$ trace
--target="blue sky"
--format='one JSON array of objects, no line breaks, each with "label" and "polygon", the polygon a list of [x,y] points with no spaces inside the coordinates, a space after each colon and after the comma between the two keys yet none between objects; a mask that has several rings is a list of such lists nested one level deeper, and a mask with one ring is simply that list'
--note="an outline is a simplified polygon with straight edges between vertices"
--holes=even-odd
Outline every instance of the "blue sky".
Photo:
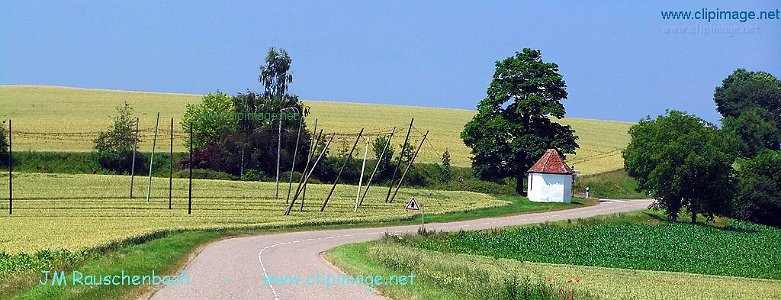
[{"label": "blue sky", "polygon": [[656,116],[668,108],[685,110],[713,122],[720,120],[712,100],[713,89],[736,68],[767,71],[781,78],[781,20],[686,20],[662,20],[661,10],[745,10],[756,11],[781,9],[781,1],[642,2],[582,1],[525,2],[469,1],[339,1],[326,3],[314,1],[111,1],[99,3],[72,1],[2,1],[0,23],[0,84],[28,84],[185,93],[204,93],[218,89],[233,94],[247,89],[260,90],[257,70],[270,46],[285,48],[293,58],[293,83],[290,90],[304,99],[394,104],[471,109],[484,97],[496,62],[527,46],[542,51],[544,61],[557,63],[568,86],[569,97],[564,103],[569,117],[635,121],[647,115]]}]

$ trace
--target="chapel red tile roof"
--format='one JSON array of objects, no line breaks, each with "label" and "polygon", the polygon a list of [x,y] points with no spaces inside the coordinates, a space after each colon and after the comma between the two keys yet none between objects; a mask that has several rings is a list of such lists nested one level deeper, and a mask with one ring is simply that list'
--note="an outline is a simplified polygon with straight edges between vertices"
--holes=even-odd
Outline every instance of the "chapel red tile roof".
[{"label": "chapel red tile roof", "polygon": [[554,149],[548,149],[545,153],[527,172],[530,173],[560,174],[573,174],[574,170],[566,165],[563,158],[559,155],[558,151]]}]

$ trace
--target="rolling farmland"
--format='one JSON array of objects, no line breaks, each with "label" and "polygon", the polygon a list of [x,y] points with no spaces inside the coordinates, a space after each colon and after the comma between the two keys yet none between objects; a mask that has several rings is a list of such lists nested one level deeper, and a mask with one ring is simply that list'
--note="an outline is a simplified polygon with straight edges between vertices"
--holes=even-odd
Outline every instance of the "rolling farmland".
[{"label": "rolling farmland", "polygon": [[[200,101],[200,95],[173,94],[98,90],[40,86],[0,86],[0,119],[14,119],[14,151],[65,151],[86,152],[92,150],[92,141],[99,131],[105,130],[113,121],[109,116],[115,114],[115,107],[125,101],[131,104],[140,120],[142,152],[151,149],[155,113],[161,112],[161,123],[166,124],[169,119],[181,120],[186,104]],[[404,132],[410,118],[415,117],[411,140],[419,140],[425,130],[431,130],[428,141],[423,147],[418,162],[438,163],[445,149],[449,149],[453,166],[469,167],[471,154],[460,138],[460,132],[475,112],[466,110],[336,102],[328,102],[303,100],[311,109],[308,126],[312,127],[314,118],[318,119],[318,128],[339,133],[345,141],[353,138],[360,128],[364,126],[370,138],[389,131],[395,126]],[[595,174],[623,168],[621,151],[629,142],[628,130],[632,123],[624,122],[566,118],[561,123],[571,125],[579,137],[580,148],[576,154],[568,157],[568,161],[585,174]],[[185,152],[184,148],[180,142],[176,142],[174,151]],[[180,138],[184,133],[177,123],[175,130]],[[168,133],[163,125],[159,134],[164,136]]]},{"label": "rolling farmland", "polygon": [[[318,211],[331,185],[309,185],[303,213],[298,211],[298,204],[290,216],[283,216],[288,184],[280,185],[280,200],[274,199],[274,183],[212,180],[193,180],[193,214],[187,215],[187,179],[173,179],[173,209],[168,210],[168,178],[154,178],[151,201],[145,201],[147,183],[144,178],[137,178],[133,199],[128,199],[129,176],[103,175],[27,174],[14,175],[14,215],[8,215],[7,195],[2,195],[0,206],[5,213],[0,215],[0,251],[12,253],[61,248],[73,250],[102,246],[118,240],[169,230],[237,228],[270,228],[294,226],[401,220],[416,215],[403,209],[407,199],[414,196],[420,199],[437,199],[441,205],[430,205],[425,213],[439,214],[505,205],[509,203],[484,194],[468,192],[434,191],[417,189],[401,189],[395,203],[383,203],[388,188],[372,187],[360,210],[353,212],[353,208],[357,187],[343,184],[337,187],[324,212]],[[7,173],[2,173],[0,190],[7,191]]]}]

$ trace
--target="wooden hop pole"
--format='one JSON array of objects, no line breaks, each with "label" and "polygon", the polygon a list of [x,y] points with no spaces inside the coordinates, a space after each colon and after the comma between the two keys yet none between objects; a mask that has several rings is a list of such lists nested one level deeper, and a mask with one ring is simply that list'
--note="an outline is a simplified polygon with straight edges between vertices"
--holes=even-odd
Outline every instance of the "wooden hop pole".
[{"label": "wooden hop pole", "polygon": [[192,214],[191,213],[192,197],[192,180],[193,150],[193,133],[192,124],[190,124],[189,129],[190,133],[189,154],[189,161],[188,165],[189,171],[189,178],[188,199],[188,215]]},{"label": "wooden hop pole", "polygon": [[367,139],[365,144],[365,148],[363,160],[360,177],[359,176],[359,181],[358,188],[354,205],[354,212],[357,211],[359,205],[359,201],[361,193],[361,189],[364,175],[364,171],[365,169],[367,156],[368,152],[369,140]]},{"label": "wooden hop pole", "polygon": [[360,207],[370,187],[372,180],[374,176],[377,171],[381,161],[386,151],[389,146],[394,135],[396,130],[396,127],[394,127],[380,155],[373,171],[368,180],[366,188],[364,192],[359,201],[358,206]]},{"label": "wooden hop pole", "polygon": [[135,137],[134,142],[132,159],[131,166],[131,179],[130,188],[129,199],[133,199],[134,174],[135,166],[136,155],[137,149],[139,128],[139,120],[140,119],[136,118],[136,122]]},{"label": "wooden hop pole", "polygon": [[275,196],[276,199],[279,199],[279,183],[280,167],[281,139],[282,119],[280,116],[279,120],[278,131],[278,143],[277,154],[276,175]]},{"label": "wooden hop pole", "polygon": [[173,138],[174,124],[174,120],[175,119],[171,118],[170,131],[170,141],[169,174],[169,204],[168,208],[172,210],[172,188],[173,166]]},{"label": "wooden hop pole", "polygon": [[392,203],[403,181],[406,174],[407,174],[411,167],[420,150],[422,147],[424,142],[429,132],[427,130],[423,137],[419,146],[410,160],[407,166],[407,167],[403,173],[395,190],[392,196],[389,201],[389,203]]},{"label": "wooden hop pole", "polygon": [[154,135],[152,153],[150,158],[149,179],[148,189],[146,198],[147,202],[149,202],[151,194],[152,174],[152,169],[156,144],[156,139],[158,130],[159,122],[159,117],[160,113],[158,111],[157,117]]},{"label": "wooden hop pole", "polygon": [[301,117],[299,120],[299,124],[296,139],[293,158],[292,159],[292,163],[291,170],[289,178],[289,186],[286,199],[286,203],[288,203],[289,202],[292,185],[293,173],[295,169],[295,165],[297,153],[299,142],[301,130],[303,120]]},{"label": "wooden hop pole", "polygon": [[[309,153],[307,157],[307,161],[305,165],[304,171],[302,173],[302,181],[303,179],[303,174],[306,174],[311,159],[315,150],[317,143],[319,143],[321,135],[323,130],[321,128],[321,130],[317,137],[313,139],[313,144],[310,145],[310,149]],[[306,194],[306,189],[307,187],[305,183],[303,187],[303,192],[301,196],[301,205],[299,211],[302,212],[304,207],[304,202]],[[317,127],[318,119],[315,119],[315,123],[313,133],[317,131]]]},{"label": "wooden hop pole", "polygon": [[364,128],[362,128],[358,135],[358,136],[355,142],[348,155],[342,165],[339,171],[332,187],[324,201],[321,207],[320,212],[324,211],[325,207],[326,207],[328,202],[334,191],[339,179],[347,164],[352,157],[352,155],[362,135]]},{"label": "wooden hop pole", "polygon": [[284,213],[284,215],[289,215],[290,212],[296,200],[300,194],[303,189],[301,185],[305,186],[309,178],[312,174],[315,168],[318,163],[322,158],[325,153],[336,135],[334,132],[331,137],[322,150],[318,157],[313,164],[312,167],[297,188],[296,194],[295,194],[288,207]]},{"label": "wooden hop pole", "polygon": [[395,179],[396,174],[399,169],[400,168],[404,152],[404,150],[406,147],[414,120],[412,117],[405,140],[399,154],[399,159],[393,173],[392,178],[390,182],[388,192],[386,196],[385,202],[388,202]]},{"label": "wooden hop pole", "polygon": [[13,214],[12,213],[12,209],[13,195],[12,190],[13,192],[13,183],[12,179],[13,177],[12,172],[13,168],[12,147],[12,121],[13,120],[9,119],[9,149],[8,154],[9,176],[9,215]]}]

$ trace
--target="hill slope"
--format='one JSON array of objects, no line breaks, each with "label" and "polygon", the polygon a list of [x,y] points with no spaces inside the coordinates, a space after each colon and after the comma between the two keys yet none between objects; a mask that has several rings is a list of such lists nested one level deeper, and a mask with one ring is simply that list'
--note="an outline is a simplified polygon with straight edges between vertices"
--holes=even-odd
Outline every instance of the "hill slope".
[{"label": "hill slope", "polygon": [[[41,86],[6,86],[0,86],[0,120],[14,119],[14,151],[92,151],[92,141],[99,131],[106,129],[112,122],[110,115],[116,115],[115,107],[126,101],[131,104],[140,120],[142,144],[139,146],[147,152],[151,148],[155,114],[159,111],[161,118],[161,135],[167,137],[170,118],[175,118],[175,133],[183,135],[183,130],[178,123],[185,110],[185,104],[199,102],[200,95],[175,94],[85,89]],[[474,115],[474,111],[451,109],[303,100],[312,109],[308,126],[313,126],[315,118],[319,119],[318,128],[342,134],[342,142],[336,142],[336,147],[351,143],[362,126],[372,138],[383,132],[389,132],[395,125],[400,135],[404,134],[410,118],[414,117],[416,122],[410,139],[419,141],[424,131],[430,129],[429,140],[421,151],[419,162],[439,163],[442,153],[446,148],[450,150],[453,166],[469,166],[470,150],[462,142],[460,135],[464,125]],[[579,137],[580,148],[576,155],[568,156],[568,161],[585,174],[594,174],[622,168],[621,150],[628,144],[629,138],[627,131],[633,123],[571,118],[564,118],[561,123],[571,125]],[[175,151],[186,151],[180,142],[175,141]],[[169,143],[164,138],[157,149],[166,149]],[[394,138],[397,150],[402,142],[402,138]]]}]

